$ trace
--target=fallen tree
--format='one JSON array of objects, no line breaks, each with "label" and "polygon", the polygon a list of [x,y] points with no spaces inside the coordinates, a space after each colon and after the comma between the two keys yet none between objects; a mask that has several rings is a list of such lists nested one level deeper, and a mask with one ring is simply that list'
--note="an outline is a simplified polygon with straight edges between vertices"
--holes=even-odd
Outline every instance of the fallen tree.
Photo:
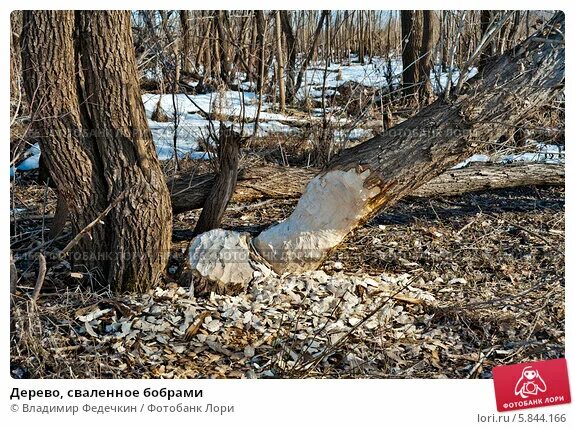
[{"label": "fallen tree", "polygon": [[189,262],[193,271],[217,286],[218,291],[236,290],[246,284],[258,272],[273,271],[279,274],[287,272],[297,273],[317,268],[333,248],[343,241],[346,235],[385,207],[389,206],[439,175],[481,148],[485,143],[494,141],[509,130],[533,109],[554,97],[564,84],[564,15],[560,11],[541,30],[513,49],[492,59],[477,76],[465,83],[451,100],[439,99],[408,120],[378,136],[344,152],[323,171],[311,180],[293,212],[286,220],[267,229],[254,238],[233,231],[213,230],[197,236],[190,245]]},{"label": "fallen tree", "polygon": [[[512,188],[523,186],[565,186],[565,169],[563,164],[521,163],[508,165],[480,163],[461,169],[449,170],[409,193],[408,196],[425,198],[457,195],[494,189]],[[238,203],[248,203],[263,199],[290,199],[299,198],[303,193],[307,184],[321,171],[315,168],[302,168],[278,166],[265,166],[241,170],[238,174],[237,183],[231,201]],[[214,185],[216,176],[215,172],[199,175],[181,175],[168,183],[172,193],[172,207],[175,214],[181,213],[204,207]]]}]

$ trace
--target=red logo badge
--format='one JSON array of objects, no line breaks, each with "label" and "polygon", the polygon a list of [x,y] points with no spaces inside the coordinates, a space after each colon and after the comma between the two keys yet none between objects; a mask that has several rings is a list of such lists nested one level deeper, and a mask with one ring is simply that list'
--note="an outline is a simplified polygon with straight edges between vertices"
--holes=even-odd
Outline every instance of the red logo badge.
[{"label": "red logo badge", "polygon": [[493,367],[493,378],[498,411],[507,411],[563,404],[571,402],[566,359],[557,359],[544,361],[531,362],[512,365]]}]

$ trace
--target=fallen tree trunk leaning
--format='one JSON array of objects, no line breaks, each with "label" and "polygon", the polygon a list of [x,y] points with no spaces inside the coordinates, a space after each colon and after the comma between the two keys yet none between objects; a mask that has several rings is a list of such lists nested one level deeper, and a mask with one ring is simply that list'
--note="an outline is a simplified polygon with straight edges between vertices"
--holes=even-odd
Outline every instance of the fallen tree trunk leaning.
[{"label": "fallen tree trunk leaning", "polygon": [[383,208],[394,203],[464,159],[488,142],[493,141],[510,129],[530,111],[553,97],[561,89],[564,82],[564,15],[560,11],[543,29],[515,48],[495,58],[476,76],[465,84],[453,100],[439,99],[408,120],[378,136],[344,152],[330,164],[328,168],[311,180],[293,212],[286,220],[267,229],[253,239],[234,231],[213,230],[197,236],[190,245],[189,261],[192,271],[218,285],[217,291],[236,290],[266,266],[279,274],[289,272],[302,272],[317,268],[332,249],[340,243],[345,236]]},{"label": "fallen tree trunk leaning", "polygon": [[[457,195],[494,189],[510,188],[522,186],[563,186],[565,182],[565,167],[561,164],[523,163],[503,165],[482,163],[455,170],[449,170],[409,193],[408,196],[425,198]],[[321,170],[314,168],[301,168],[277,166],[264,166],[238,172],[238,181],[231,201],[238,203],[248,203],[263,199],[288,199],[299,198],[312,178],[319,174]],[[196,176],[184,175],[169,183],[172,190],[172,207],[175,214],[181,213],[203,207],[213,186],[216,175],[211,173]]]}]

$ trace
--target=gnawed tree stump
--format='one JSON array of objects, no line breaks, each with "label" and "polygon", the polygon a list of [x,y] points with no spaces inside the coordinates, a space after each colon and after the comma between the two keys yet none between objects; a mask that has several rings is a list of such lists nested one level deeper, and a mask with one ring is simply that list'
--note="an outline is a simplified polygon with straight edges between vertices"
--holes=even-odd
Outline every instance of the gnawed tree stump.
[{"label": "gnawed tree stump", "polygon": [[199,281],[194,284],[195,294],[201,294],[209,290],[213,290],[217,293],[234,293],[239,292],[255,277],[259,275],[270,276],[272,272],[254,253],[250,248],[250,238],[249,234],[219,229],[214,229],[198,236],[189,245],[189,261],[193,274],[199,276]]},{"label": "gnawed tree stump", "polygon": [[240,134],[221,124],[220,129],[218,151],[218,159],[219,167],[197,223],[193,234],[199,234],[218,227],[220,224],[226,208],[233,194],[236,185],[239,160],[239,154],[242,138]]},{"label": "gnawed tree stump", "polygon": [[[331,250],[341,242],[349,232],[358,227],[383,208],[392,204],[464,159],[487,142],[495,140],[533,109],[550,99],[561,89],[564,82],[564,15],[560,11],[542,30],[515,48],[495,58],[475,77],[465,84],[460,94],[449,102],[440,99],[422,110],[418,114],[383,134],[345,151],[309,184],[293,212],[285,221],[269,228],[252,240],[255,251],[279,274],[289,271],[296,273],[306,271],[319,266]],[[215,248],[208,238],[199,236],[191,243],[198,257],[190,258],[191,269],[206,265],[225,265],[227,235],[238,234],[228,231],[217,235],[219,252],[211,253],[202,250]],[[219,276],[220,283],[225,283],[227,277]],[[220,272],[229,273],[231,269],[222,268]]]}]

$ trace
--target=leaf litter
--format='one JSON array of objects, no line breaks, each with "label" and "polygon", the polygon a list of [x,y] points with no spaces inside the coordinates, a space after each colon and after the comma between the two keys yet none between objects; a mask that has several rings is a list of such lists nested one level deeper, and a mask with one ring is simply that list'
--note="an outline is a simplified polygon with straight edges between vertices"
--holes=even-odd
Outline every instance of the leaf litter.
[{"label": "leaf litter", "polygon": [[[406,200],[353,233],[317,272],[254,280],[246,291],[232,297],[212,293],[206,297],[195,297],[175,283],[165,283],[143,295],[129,294],[114,297],[71,287],[43,296],[35,309],[24,296],[15,300],[13,311],[15,338],[12,345],[12,374],[18,377],[129,378],[286,378],[305,377],[354,378],[490,378],[492,366],[564,356],[564,200],[560,190],[505,191],[428,201]],[[292,209],[285,201],[274,201],[262,211],[227,213],[224,226],[264,228],[269,219],[278,219]],[[175,221],[190,225],[188,213]],[[539,234],[554,242],[555,247],[538,238]]]}]

